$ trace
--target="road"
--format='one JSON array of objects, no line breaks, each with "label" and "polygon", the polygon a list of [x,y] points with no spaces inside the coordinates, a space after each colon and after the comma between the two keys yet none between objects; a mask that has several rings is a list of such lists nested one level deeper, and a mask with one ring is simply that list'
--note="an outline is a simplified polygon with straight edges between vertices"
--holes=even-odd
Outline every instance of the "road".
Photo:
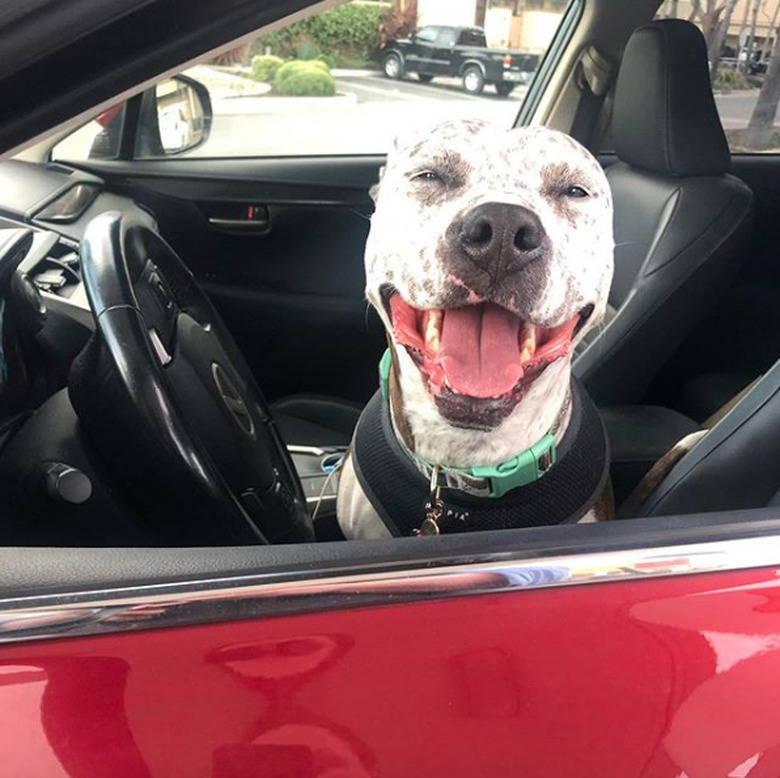
[{"label": "road", "polygon": [[758,97],[758,90],[750,90],[748,91],[738,91],[727,94],[720,94],[715,96],[716,104],[723,124],[726,129],[746,127]]},{"label": "road", "polygon": [[479,117],[509,126],[515,118],[527,91],[525,87],[518,87],[509,97],[501,98],[488,86],[480,97],[466,94],[455,79],[438,79],[427,86],[413,80],[395,81],[373,75],[338,77],[337,88],[341,98],[236,98],[214,101],[215,116],[210,139],[196,156],[267,156],[291,154],[383,154],[390,148],[393,138],[410,127],[455,117]]},{"label": "road", "polygon": [[[439,78],[429,85],[420,84],[412,77],[403,81],[391,81],[378,74],[337,77],[337,88],[341,97],[332,99],[258,98],[253,109],[245,99],[215,102],[215,120],[210,141],[196,154],[204,156],[265,156],[299,154],[378,154],[388,150],[395,136],[413,127],[452,117],[479,117],[508,126],[514,121],[527,92],[526,87],[519,87],[507,98],[500,98],[489,86],[481,96],[468,95],[462,90],[459,80]],[[716,101],[725,129],[735,129],[746,126],[758,95],[758,90],[716,95]]]}]

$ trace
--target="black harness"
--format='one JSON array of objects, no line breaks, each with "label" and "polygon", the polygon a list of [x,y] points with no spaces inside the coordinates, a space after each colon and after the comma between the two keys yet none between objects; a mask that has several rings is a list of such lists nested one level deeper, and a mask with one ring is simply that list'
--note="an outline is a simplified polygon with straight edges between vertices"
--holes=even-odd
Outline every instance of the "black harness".
[{"label": "black harness", "polygon": [[[510,491],[500,498],[477,497],[458,490],[446,489],[442,492],[443,510],[437,522],[440,533],[535,527],[577,522],[593,506],[605,488],[609,464],[609,447],[601,417],[591,399],[573,378],[571,396],[571,413],[569,425],[557,448],[557,461],[538,480]],[[417,534],[424,520],[430,496],[430,483],[415,465],[396,437],[390,416],[389,404],[378,391],[361,414],[351,443],[351,456],[356,476],[367,497],[393,536],[407,536]]]}]

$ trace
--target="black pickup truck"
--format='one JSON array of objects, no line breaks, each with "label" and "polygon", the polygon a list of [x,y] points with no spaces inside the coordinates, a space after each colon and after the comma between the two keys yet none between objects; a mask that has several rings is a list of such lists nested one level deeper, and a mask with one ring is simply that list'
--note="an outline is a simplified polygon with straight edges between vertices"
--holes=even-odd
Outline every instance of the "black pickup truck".
[{"label": "black pickup truck", "polygon": [[430,82],[435,76],[447,76],[460,78],[466,91],[471,94],[480,94],[486,84],[492,84],[500,96],[508,96],[517,84],[528,84],[540,61],[538,55],[516,51],[507,51],[487,48],[484,31],[479,28],[444,26],[424,26],[408,39],[390,40],[382,47],[380,54],[383,71],[388,78],[400,79],[412,71],[424,83]]}]

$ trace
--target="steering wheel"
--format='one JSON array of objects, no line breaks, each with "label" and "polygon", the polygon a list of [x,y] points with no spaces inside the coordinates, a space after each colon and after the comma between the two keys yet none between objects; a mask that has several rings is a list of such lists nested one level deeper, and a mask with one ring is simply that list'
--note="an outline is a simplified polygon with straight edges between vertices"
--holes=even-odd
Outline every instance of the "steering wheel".
[{"label": "steering wheel", "polygon": [[239,350],[208,298],[174,250],[139,216],[110,211],[95,218],[86,229],[81,248],[82,275],[97,331],[73,364],[69,381],[70,398],[88,441],[112,470],[109,482],[130,485],[134,501],[142,504],[142,514],[167,541],[185,545],[303,542],[315,539],[302,488],[288,453],[275,427],[265,400]]}]

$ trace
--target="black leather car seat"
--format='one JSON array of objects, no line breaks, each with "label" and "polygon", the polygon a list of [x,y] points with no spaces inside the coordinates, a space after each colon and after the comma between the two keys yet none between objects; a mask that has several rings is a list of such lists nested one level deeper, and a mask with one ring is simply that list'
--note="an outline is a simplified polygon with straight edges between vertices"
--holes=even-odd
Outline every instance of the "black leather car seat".
[{"label": "black leather car seat", "polygon": [[616,85],[611,134],[618,161],[606,169],[614,200],[615,273],[610,293],[606,327],[593,333],[576,359],[574,368],[599,406],[641,402],[650,381],[695,325],[728,288],[746,252],[752,220],[753,196],[747,185],[727,173],[731,159],[710,86],[706,46],[702,34],[693,24],[680,20],[662,20],[637,28],[626,46]]},{"label": "black leather car seat", "polygon": [[[759,508],[780,504],[780,390],[780,362],[777,362],[724,418],[707,432],[697,445],[674,466],[644,502],[638,513],[642,516],[672,515]],[[625,515],[619,512],[619,518],[633,518],[637,514]]]},{"label": "black leather car seat", "polygon": [[271,408],[275,423],[287,445],[303,445],[319,447],[338,446],[346,446],[350,443],[353,431],[362,410],[362,405],[344,400],[325,396],[301,394],[283,398],[272,404]]}]

